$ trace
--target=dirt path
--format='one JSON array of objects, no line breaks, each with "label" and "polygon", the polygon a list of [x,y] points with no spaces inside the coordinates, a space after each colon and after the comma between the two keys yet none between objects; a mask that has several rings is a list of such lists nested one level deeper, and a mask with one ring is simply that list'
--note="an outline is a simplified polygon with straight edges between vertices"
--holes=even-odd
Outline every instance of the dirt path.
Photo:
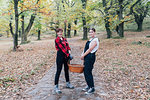
[{"label": "dirt path", "polygon": [[[32,100],[104,100],[99,96],[101,95],[106,96],[107,94],[103,91],[102,84],[100,85],[99,77],[98,77],[96,73],[92,73],[94,74],[94,78],[95,82],[96,90],[95,94],[89,95],[84,95],[84,92],[81,91],[84,86],[85,88],[86,83],[85,82],[83,72],[82,74],[74,73],[70,72],[70,78],[71,82],[75,87],[75,89],[66,89],[65,86],[65,82],[64,73],[63,69],[62,71],[59,82],[60,88],[62,90],[62,94],[60,95],[53,95],[52,90],[53,90],[54,78],[56,70],[56,64],[54,64],[46,74],[38,83],[38,84],[32,87],[25,91],[26,95],[27,93],[28,98],[25,99],[32,98]],[[81,47],[76,45],[72,45],[75,43],[76,39],[72,39],[68,42],[70,42],[72,50],[72,55],[75,57],[74,60],[71,61],[71,63],[76,63],[80,64],[83,62],[79,59],[81,52]],[[93,69],[96,70],[96,69],[97,68]]]}]

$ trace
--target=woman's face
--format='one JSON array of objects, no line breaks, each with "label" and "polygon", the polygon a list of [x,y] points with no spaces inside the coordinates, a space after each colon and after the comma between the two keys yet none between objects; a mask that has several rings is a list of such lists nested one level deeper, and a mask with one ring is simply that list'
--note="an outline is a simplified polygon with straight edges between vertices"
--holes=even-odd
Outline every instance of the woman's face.
[{"label": "woman's face", "polygon": [[91,38],[95,36],[95,32],[92,30],[90,30],[89,33],[89,37]]},{"label": "woman's face", "polygon": [[61,32],[60,30],[57,34],[59,38],[60,37],[61,38],[63,34],[62,30]]}]

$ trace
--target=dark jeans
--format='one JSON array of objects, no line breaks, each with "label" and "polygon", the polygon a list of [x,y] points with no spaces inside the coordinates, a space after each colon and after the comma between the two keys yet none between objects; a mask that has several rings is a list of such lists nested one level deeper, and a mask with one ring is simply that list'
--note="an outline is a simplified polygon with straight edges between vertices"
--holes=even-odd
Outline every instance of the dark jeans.
[{"label": "dark jeans", "polygon": [[94,87],[94,82],[92,72],[92,70],[94,66],[93,66],[95,62],[95,57],[96,59],[95,53],[91,54],[93,53],[89,53],[84,59],[84,73],[85,79],[87,83],[87,84],[90,88],[93,87]]},{"label": "dark jeans", "polygon": [[57,51],[57,55],[56,60],[57,69],[55,77],[55,85],[58,84],[60,75],[61,73],[62,67],[64,63],[64,69],[66,82],[69,82],[69,74],[67,62],[68,61],[65,57],[64,53],[61,51]]}]

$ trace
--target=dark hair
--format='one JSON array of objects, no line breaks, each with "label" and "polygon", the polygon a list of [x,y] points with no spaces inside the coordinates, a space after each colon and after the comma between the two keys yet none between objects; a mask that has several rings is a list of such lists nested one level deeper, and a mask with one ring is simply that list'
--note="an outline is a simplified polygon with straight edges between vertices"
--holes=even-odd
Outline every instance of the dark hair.
[{"label": "dark hair", "polygon": [[95,32],[96,32],[96,29],[94,28],[89,29],[92,30]]},{"label": "dark hair", "polygon": [[63,29],[59,28],[58,28],[56,29],[56,33],[61,32],[59,31],[63,32]]}]

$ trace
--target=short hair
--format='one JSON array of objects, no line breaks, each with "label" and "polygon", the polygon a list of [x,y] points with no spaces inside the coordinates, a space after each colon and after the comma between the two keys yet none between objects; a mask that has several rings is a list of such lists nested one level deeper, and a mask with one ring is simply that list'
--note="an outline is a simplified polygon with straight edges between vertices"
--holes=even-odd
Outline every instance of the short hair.
[{"label": "short hair", "polygon": [[96,32],[96,29],[94,28],[89,29],[92,30],[95,32]]},{"label": "short hair", "polygon": [[56,33],[61,32],[63,32],[63,29],[59,28],[57,28],[56,31]]}]

